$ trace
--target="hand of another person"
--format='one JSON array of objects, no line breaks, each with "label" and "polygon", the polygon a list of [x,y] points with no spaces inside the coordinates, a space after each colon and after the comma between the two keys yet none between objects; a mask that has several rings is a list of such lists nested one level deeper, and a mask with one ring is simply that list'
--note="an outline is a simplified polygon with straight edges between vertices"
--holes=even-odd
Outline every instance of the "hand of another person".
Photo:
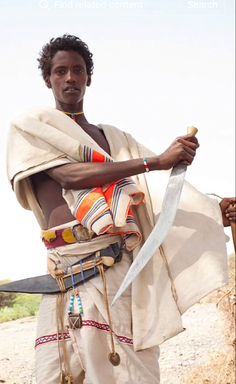
[{"label": "hand of another person", "polygon": [[175,166],[180,163],[187,165],[193,164],[192,163],[196,154],[196,150],[200,146],[196,137],[188,134],[188,135],[183,136],[176,138],[176,139],[165,152],[158,156],[159,164],[160,169],[166,170],[171,168]]},{"label": "hand of another person", "polygon": [[220,203],[220,206],[222,214],[223,223],[224,227],[230,226],[231,222],[236,222],[236,198],[223,198]]}]

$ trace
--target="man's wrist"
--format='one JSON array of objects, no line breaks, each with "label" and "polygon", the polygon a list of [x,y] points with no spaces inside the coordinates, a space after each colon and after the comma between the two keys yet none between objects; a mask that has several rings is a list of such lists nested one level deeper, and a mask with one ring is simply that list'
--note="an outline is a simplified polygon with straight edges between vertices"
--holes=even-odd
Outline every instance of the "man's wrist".
[{"label": "man's wrist", "polygon": [[145,172],[149,172],[150,170],[148,160],[147,158],[143,158],[143,161]]},{"label": "man's wrist", "polygon": [[154,156],[156,157],[152,157],[146,158],[149,170],[150,171],[157,170],[161,170],[161,168],[159,156]]}]

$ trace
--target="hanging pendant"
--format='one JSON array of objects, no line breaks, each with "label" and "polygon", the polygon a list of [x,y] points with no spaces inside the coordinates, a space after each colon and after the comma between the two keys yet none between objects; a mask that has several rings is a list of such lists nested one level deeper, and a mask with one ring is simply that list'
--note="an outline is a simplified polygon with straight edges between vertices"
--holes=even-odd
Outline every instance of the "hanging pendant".
[{"label": "hanging pendant", "polygon": [[82,327],[82,318],[80,313],[69,313],[68,316],[69,328],[72,329],[78,329]]},{"label": "hanging pendant", "polygon": [[108,356],[109,360],[113,366],[118,366],[120,363],[120,357],[118,353],[114,352],[112,354],[111,352]]},{"label": "hanging pendant", "polygon": [[73,379],[71,375],[67,375],[65,378],[65,383],[68,384],[73,384]]},{"label": "hanging pendant", "polygon": [[70,375],[66,375],[63,371],[60,376],[60,384],[73,384],[73,377]]}]

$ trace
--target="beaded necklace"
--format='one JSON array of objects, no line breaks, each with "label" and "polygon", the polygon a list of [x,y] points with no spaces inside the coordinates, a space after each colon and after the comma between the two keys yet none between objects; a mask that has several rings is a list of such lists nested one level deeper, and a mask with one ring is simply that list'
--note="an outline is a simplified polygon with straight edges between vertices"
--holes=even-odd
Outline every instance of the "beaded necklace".
[{"label": "beaded necklace", "polygon": [[76,116],[78,116],[84,114],[84,112],[80,111],[82,112],[74,112],[76,113],[66,112],[64,110],[64,113],[70,117],[75,121],[76,121]]}]

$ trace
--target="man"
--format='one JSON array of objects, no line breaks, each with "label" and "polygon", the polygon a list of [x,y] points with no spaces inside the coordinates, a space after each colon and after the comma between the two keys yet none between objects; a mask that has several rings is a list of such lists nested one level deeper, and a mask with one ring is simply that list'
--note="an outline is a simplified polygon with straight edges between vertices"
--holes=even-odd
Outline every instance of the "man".
[{"label": "man", "polygon": [[[65,289],[63,277],[65,270],[70,275],[72,288],[65,293],[44,296],[40,311],[36,344],[36,379],[38,384],[79,383],[99,384],[104,383],[133,383],[152,384],[160,382],[158,363],[158,344],[182,330],[180,315],[201,296],[223,284],[226,278],[225,245],[218,205],[200,194],[190,186],[186,185],[174,228],[166,241],[134,283],[111,310],[109,305],[135,256],[150,232],[157,218],[163,193],[163,187],[157,180],[157,173],[151,171],[168,170],[180,163],[191,165],[199,146],[197,138],[187,135],[177,138],[163,154],[157,156],[139,144],[129,135],[109,126],[96,126],[89,123],[83,111],[83,100],[87,86],[90,86],[93,69],[92,55],[85,44],[77,37],[68,34],[49,41],[43,48],[38,62],[47,88],[52,89],[56,105],[56,110],[47,109],[30,113],[27,117],[16,119],[13,123],[10,137],[8,174],[19,201],[25,208],[33,210],[42,229],[42,238],[48,250],[48,269],[64,293]],[[88,279],[83,277],[86,267],[90,271],[95,268],[96,258],[101,250],[111,251],[116,265],[104,258],[104,264],[96,264],[96,271],[101,274]],[[230,205],[236,199],[224,199],[220,204],[224,225],[229,225],[236,217],[235,209]],[[215,258],[217,264],[205,279],[190,268],[195,264],[200,265],[200,270],[209,266]],[[79,265],[82,284],[76,285],[74,280],[76,275],[71,265]],[[201,240],[207,227],[209,238],[192,254],[194,248]],[[168,172],[158,173],[160,178],[168,176]],[[181,248],[181,254],[173,252],[173,248]],[[192,273],[197,278],[193,285],[191,279]],[[160,197],[152,192],[158,187]],[[189,209],[189,199],[196,208]]]}]

